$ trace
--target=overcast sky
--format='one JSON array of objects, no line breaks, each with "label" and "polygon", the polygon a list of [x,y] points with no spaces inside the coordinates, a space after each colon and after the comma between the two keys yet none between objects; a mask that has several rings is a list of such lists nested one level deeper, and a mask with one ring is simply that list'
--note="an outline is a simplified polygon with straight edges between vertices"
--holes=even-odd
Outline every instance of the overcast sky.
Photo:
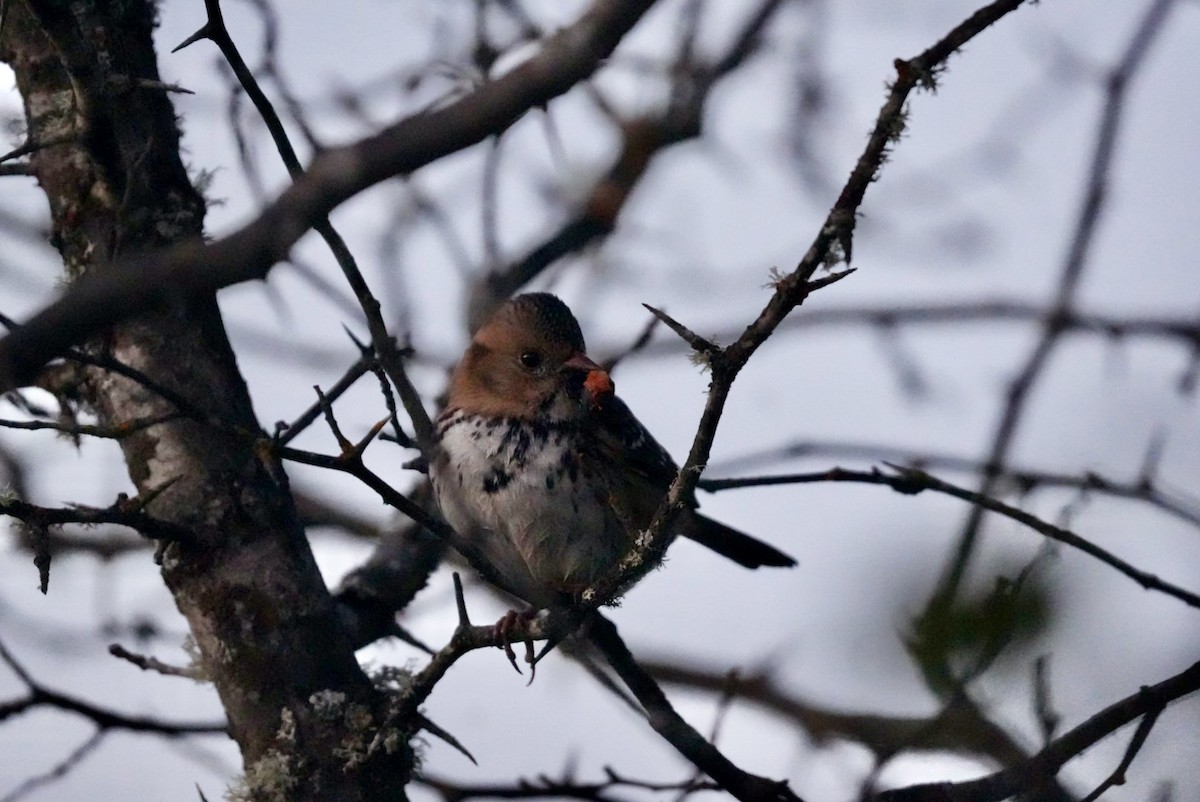
[{"label": "overcast sky", "polygon": [[[967,0],[822,0],[788,9],[771,29],[767,53],[717,90],[701,141],[678,146],[656,161],[607,244],[540,279],[576,309],[595,358],[629,344],[646,322],[642,301],[662,307],[700,333],[735,335],[767,301],[770,268],[789,269],[803,255],[864,144],[897,58],[916,55],[976,8]],[[955,56],[936,93],[914,96],[907,132],[862,209],[851,278],[813,296],[795,317],[824,308],[958,299],[1044,302],[1056,285],[1078,212],[1101,110],[1104,71],[1118,59],[1148,2],[1056,0],[1020,9]],[[612,615],[637,654],[694,659],[717,671],[773,665],[788,689],[820,703],[885,714],[929,715],[938,708],[904,653],[903,635],[942,567],[967,510],[955,499],[901,496],[877,487],[810,485],[703,496],[704,511],[795,554],[796,570],[748,573],[688,544],[674,547],[668,565],[634,590]],[[1025,359],[1037,333],[1031,326],[996,323],[969,327],[819,328],[782,331],[738,378],[707,475],[878,465],[877,459],[736,460],[792,441],[860,442],[979,459],[988,446],[1005,384]],[[1200,7],[1179,1],[1130,91],[1105,209],[1080,293],[1082,308],[1102,314],[1195,316],[1199,311]],[[48,597],[40,596],[27,554],[0,553],[0,636],[42,681],[127,711],[178,719],[220,717],[211,688],[142,673],[105,655],[113,639],[181,663],[184,628],[146,552],[101,566],[83,557],[56,561]],[[689,775],[674,752],[567,660],[548,659],[529,689],[496,652],[466,657],[429,698],[427,714],[467,743],[480,767],[436,741],[424,753],[428,770],[472,783],[558,773],[573,760],[580,779],[597,779],[605,765],[633,777],[669,781]],[[1015,465],[1133,479],[1153,438],[1164,436],[1161,484],[1200,499],[1200,411],[1173,389],[1190,356],[1179,344],[1145,339],[1116,344],[1080,335],[1060,345],[1015,439]],[[1064,551],[1042,565],[1056,620],[1046,642],[1009,658],[978,692],[1031,747],[1036,743],[1030,704],[1030,664],[1051,647],[1054,700],[1067,726],[1195,661],[1200,640],[1196,611],[1139,586],[1077,553]],[[370,131],[333,99],[362,92],[366,117],[383,124],[453,89],[453,79],[432,77],[415,96],[399,91],[399,75],[436,61],[464,65],[471,42],[470,3],[363,0],[340,3],[280,2],[279,63],[320,138],[332,145]],[[294,417],[355,358],[341,327],[364,332],[359,317],[292,267],[278,266],[267,282],[224,290],[221,303],[263,426]],[[391,181],[346,204],[334,216],[399,331],[410,330],[421,360],[415,375],[431,399],[463,345],[463,267],[432,224],[421,222],[389,241],[412,188]],[[525,118],[503,137],[497,213],[500,254],[515,257],[548,231],[562,210],[546,198],[576,199],[604,168],[615,144],[591,103],[574,93]],[[161,7],[160,71],[196,94],[175,96],[190,171],[210,176],[208,232],[217,237],[253,216],[261,201],[246,182],[227,123],[228,92],[209,43],[164,55],[202,24],[203,3],[171,0]],[[63,780],[28,798],[189,799],[215,799],[240,762],[233,746],[213,737],[184,745],[118,734]],[[800,732],[741,704],[726,719],[720,743],[735,762],[756,773],[785,778],[807,800],[847,800],[871,762],[860,747],[811,744]],[[1072,513],[1071,527],[1140,567],[1195,590],[1200,548],[1196,530],[1141,505],[1099,499]],[[615,374],[618,391],[676,458],[688,451],[708,379],[659,331],[661,349],[623,364]],[[88,443],[78,452],[47,434],[0,432],[0,442],[32,460],[32,501],[106,504],[130,486],[112,445]],[[1200,717],[1194,700],[1172,708],[1115,800],[1146,799],[1161,780],[1175,781],[1178,800],[1197,798]],[[71,716],[39,712],[0,726],[0,796],[86,739],[91,727]],[[414,182],[446,208],[472,268],[485,263],[479,183],[482,148],[421,171]],[[657,107],[662,86],[638,73],[634,57],[669,54],[679,3],[665,3],[624,45],[597,82],[626,112]],[[21,318],[52,298],[57,267],[48,247],[16,243],[0,254],[0,311]],[[1023,566],[1044,544],[1016,523],[989,520],[976,579],[980,589]],[[372,494],[345,478],[294,467],[294,484],[382,523],[391,516]],[[431,645],[446,642],[454,623],[448,576],[439,574],[404,621]],[[883,775],[887,783],[976,776],[979,763],[926,757],[899,761]],[[1063,774],[1081,792],[1119,762],[1127,733],[1092,749]],[[323,535],[314,545],[330,584],[369,553],[369,545]],[[31,179],[3,178],[2,211],[33,221],[46,213]],[[378,395],[367,385],[338,406],[346,432],[364,432],[383,412]],[[812,58],[824,97],[797,128],[794,55]],[[727,41],[747,3],[712,3],[701,42],[710,53]],[[261,30],[249,5],[229,0],[226,15],[238,44],[255,64]],[[268,199],[287,182],[259,125],[246,124]],[[414,480],[399,464],[412,455],[379,443],[370,464],[401,487]],[[336,266],[311,235],[295,252],[300,263],[336,284]],[[706,732],[715,710],[712,696],[676,694],[682,714]],[[1021,503],[1047,520],[1058,520],[1072,494],[1040,492]],[[360,653],[374,664],[420,664],[412,648],[385,644]],[[581,4],[543,2],[546,26],[573,20]],[[477,587],[468,598],[478,622],[504,611]],[[139,617],[154,621],[161,636],[139,645],[127,629]],[[4,69],[0,110],[15,114],[20,102]],[[329,453],[333,438],[315,427],[301,445]],[[0,701],[21,690],[12,675],[0,670]]]}]

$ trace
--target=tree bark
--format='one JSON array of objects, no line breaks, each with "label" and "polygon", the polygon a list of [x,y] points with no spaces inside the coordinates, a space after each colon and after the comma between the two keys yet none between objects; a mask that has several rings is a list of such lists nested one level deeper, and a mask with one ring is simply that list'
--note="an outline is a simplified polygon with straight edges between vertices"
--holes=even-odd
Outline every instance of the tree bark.
[{"label": "tree bark", "polygon": [[[368,750],[391,701],[360,669],[299,523],[283,469],[259,444],[263,437],[213,297],[181,298],[118,327],[85,346],[93,360],[116,360],[143,374],[139,382],[102,367],[59,366],[41,380],[61,396],[84,402],[108,425],[176,411],[185,417],[132,433],[120,442],[137,493],[151,499],[144,511],[191,531],[191,539],[160,544],[162,575],[189,625],[206,671],[218,691],[246,768],[243,799],[400,799],[412,767],[406,732],[379,739],[392,749]],[[55,243],[71,280],[127,255],[200,238],[205,207],[180,161],[177,119],[158,75],[152,40],[154,5],[146,0],[9,0],[0,55],[13,69],[25,104],[32,168],[49,202]]]}]

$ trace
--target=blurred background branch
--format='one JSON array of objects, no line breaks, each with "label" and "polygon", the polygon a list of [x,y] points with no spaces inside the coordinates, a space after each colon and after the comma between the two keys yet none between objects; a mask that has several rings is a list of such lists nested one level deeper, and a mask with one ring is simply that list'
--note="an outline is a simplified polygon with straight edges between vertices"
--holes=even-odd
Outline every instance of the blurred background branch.
[{"label": "blurred background branch", "polygon": [[[20,161],[0,165],[9,194],[0,201],[0,313],[31,322],[3,343],[5,388],[59,354],[34,387],[6,394],[0,421],[0,511],[11,518],[0,628],[29,664],[5,657],[0,749],[33,758],[0,776],[6,798],[53,798],[79,787],[128,795],[193,793],[192,776],[225,784],[245,756],[184,729],[136,749],[182,766],[183,788],[155,775],[114,780],[110,765],[155,763],[109,735],[133,723],[221,717],[213,690],[105,659],[114,634],[138,643],[124,658],[144,668],[200,665],[150,561],[219,536],[188,518],[225,498],[248,543],[262,531],[253,482],[225,467],[179,522],[142,510],[146,442],[171,427],[203,426],[206,438],[234,443],[275,487],[334,593],[326,612],[336,637],[312,639],[314,661],[355,650],[371,699],[409,699],[365,724],[306,691],[290,709],[315,711],[375,746],[423,727],[417,702],[482,759],[480,769],[434,747],[409,788],[414,798],[678,799],[720,786],[745,798],[936,798],[982,800],[1018,793],[1054,800],[1194,796],[1194,705],[1173,704],[1195,689],[1196,667],[1151,685],[1196,658],[1195,609],[1121,581],[1118,572],[1195,605],[1200,515],[1194,387],[1200,371],[1200,300],[1188,270],[1195,241],[1188,198],[1160,187],[1196,185],[1197,164],[1168,143],[1188,139],[1196,122],[1172,91],[1194,85],[1195,8],[1167,1],[1028,9],[993,27],[1018,1],[897,6],[792,0],[555,3],[489,0],[392,9],[206,2],[162,7],[162,46],[196,31],[219,44],[158,57],[181,116],[192,183],[208,200],[210,243],[138,252],[120,232],[143,224],[132,198],[149,156],[106,150],[100,106],[71,106],[86,128],[31,138],[14,94],[3,107]],[[553,290],[570,302],[626,397],[676,456],[697,443],[677,488],[724,492],[705,502],[799,555],[801,568],[782,580],[726,575],[682,547],[611,616],[624,634],[603,641],[631,693],[582,639],[551,654],[530,690],[519,691],[487,628],[462,652],[453,647],[456,605],[446,568],[464,569],[432,507],[417,454],[466,331],[522,288]],[[68,344],[155,305],[172,309],[248,277],[264,280],[221,292],[221,312],[257,412],[230,414],[222,387],[193,368],[212,339],[178,348],[175,373]],[[68,250],[71,268],[115,258],[119,266],[52,302],[45,197],[27,176],[67,152],[110,158],[119,168],[50,196],[56,245],[84,231],[97,248]],[[34,6],[69,50],[84,99],[111,98],[129,80],[97,81],[80,53],[104,51],[104,39],[72,40],[49,4],[16,2],[14,15]],[[72,390],[81,375],[121,376],[154,404],[115,418]],[[705,346],[706,375],[677,358],[694,349],[643,312],[645,302]],[[855,276],[792,311],[829,267],[854,256]],[[88,732],[63,734],[36,718],[35,707],[83,718]],[[287,729],[275,706],[261,728],[264,748],[279,749]],[[86,203],[110,204],[112,237],[95,236]],[[472,608],[512,605],[467,576]],[[1091,556],[1026,536],[1022,524]],[[56,579],[45,602],[23,594],[49,579]],[[887,100],[859,154],[886,77]],[[302,235],[311,224],[328,240],[324,250]],[[3,25],[5,58],[12,55],[13,17]],[[156,217],[163,246],[178,232]],[[1103,738],[1137,720],[1130,739]]]}]

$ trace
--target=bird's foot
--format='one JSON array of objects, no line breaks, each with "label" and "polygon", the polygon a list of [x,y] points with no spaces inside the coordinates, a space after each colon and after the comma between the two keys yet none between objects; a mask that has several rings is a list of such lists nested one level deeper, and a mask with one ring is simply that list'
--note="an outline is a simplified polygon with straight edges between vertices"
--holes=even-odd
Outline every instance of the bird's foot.
[{"label": "bird's foot", "polygon": [[[538,614],[538,610],[529,610],[521,612],[510,610],[496,623],[494,628],[495,636],[499,642],[498,646],[503,649],[507,658],[518,674],[523,673],[518,665],[515,652],[512,645],[512,635],[515,630],[535,619]],[[525,662],[530,665],[531,673],[528,684],[532,684],[536,671],[535,654],[532,640],[525,639]]]}]

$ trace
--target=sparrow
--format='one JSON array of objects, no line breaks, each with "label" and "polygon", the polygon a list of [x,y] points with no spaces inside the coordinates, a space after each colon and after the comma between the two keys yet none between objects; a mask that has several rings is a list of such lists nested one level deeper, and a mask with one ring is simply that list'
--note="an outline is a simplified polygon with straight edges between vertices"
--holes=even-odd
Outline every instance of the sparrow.
[{"label": "sparrow", "polygon": [[[484,575],[507,592],[540,609],[571,602],[586,588],[613,572],[651,520],[678,472],[675,462],[618,397],[608,372],[588,357],[581,328],[568,307],[553,294],[531,293],[512,298],[478,329],[451,377],[446,405],[436,424],[437,439],[430,464],[431,483],[444,518],[490,568]],[[675,531],[746,567],[793,566],[796,561],[774,547],[698,513],[694,497],[674,525]]]}]

